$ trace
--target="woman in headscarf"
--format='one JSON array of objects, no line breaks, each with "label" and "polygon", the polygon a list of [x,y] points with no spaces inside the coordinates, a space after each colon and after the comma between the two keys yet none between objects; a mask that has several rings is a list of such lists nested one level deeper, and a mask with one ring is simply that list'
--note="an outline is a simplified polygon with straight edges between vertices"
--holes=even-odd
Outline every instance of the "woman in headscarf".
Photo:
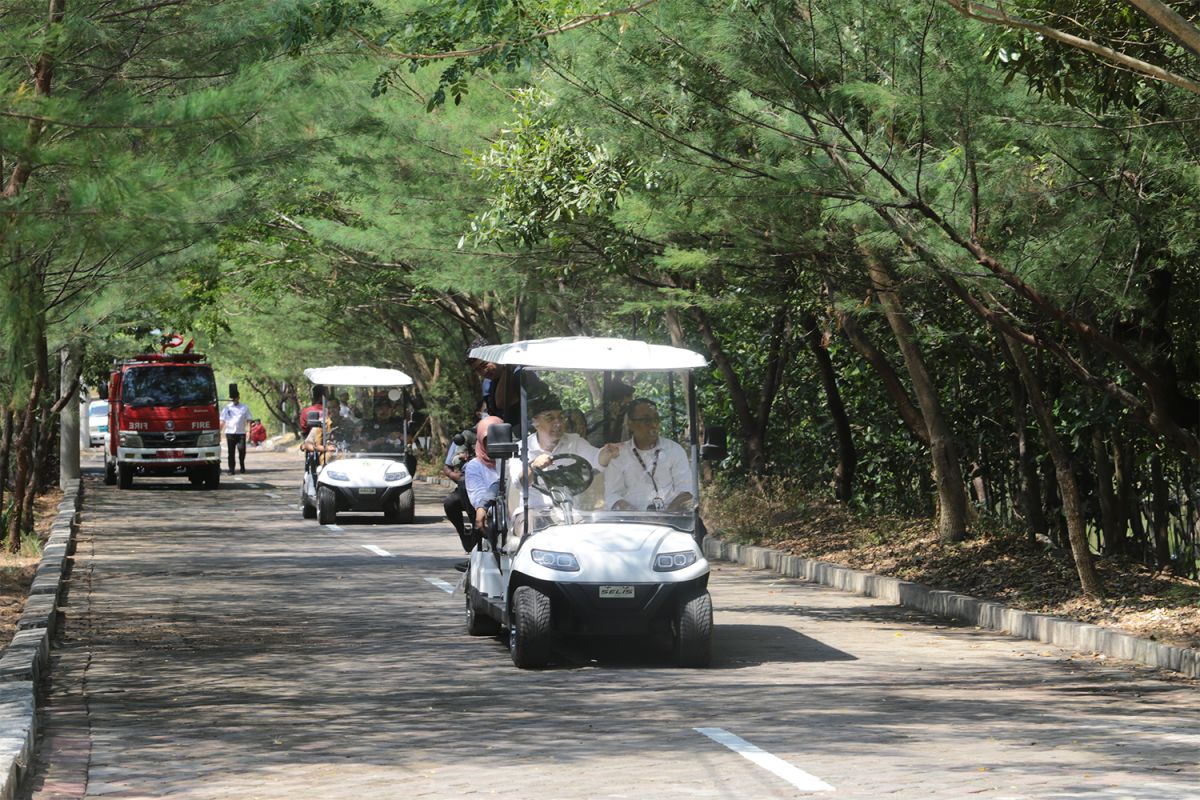
[{"label": "woman in headscarf", "polygon": [[479,421],[476,427],[475,457],[467,463],[464,469],[464,483],[470,504],[475,510],[475,522],[477,530],[483,530],[487,501],[498,498],[500,475],[495,460],[487,455],[487,432],[492,425],[504,422],[500,417],[488,416]]}]

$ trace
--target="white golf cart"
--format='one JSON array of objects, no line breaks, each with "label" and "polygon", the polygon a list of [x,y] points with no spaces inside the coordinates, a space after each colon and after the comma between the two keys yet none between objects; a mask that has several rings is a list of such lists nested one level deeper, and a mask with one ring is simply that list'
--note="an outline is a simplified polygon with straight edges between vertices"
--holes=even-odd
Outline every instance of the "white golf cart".
[{"label": "white golf cart", "polygon": [[[515,370],[520,374],[522,425],[494,424],[488,431],[487,450],[500,467],[502,492],[488,511],[484,535],[471,555],[464,579],[467,633],[492,636],[506,629],[512,660],[520,668],[542,667],[552,658],[551,639],[554,634],[609,635],[670,634],[680,666],[705,666],[711,657],[712,607],[707,588],[709,566],[698,544],[699,456],[723,458],[724,443],[700,446],[692,370],[706,366],[704,357],[688,350],[617,338],[565,337],[475,348],[470,357]],[[661,447],[644,451],[653,462],[634,466],[633,438],[621,430],[626,418],[621,404],[630,400],[657,433]],[[601,467],[598,449],[607,442],[622,442],[619,453]],[[533,425],[561,435],[549,449]],[[530,469],[531,453],[550,456],[540,469]],[[547,396],[560,411],[538,412]],[[631,502],[618,495],[629,490]],[[715,428],[709,435],[724,439]]]},{"label": "white golf cart", "polygon": [[324,387],[324,401],[319,420],[322,443],[331,447],[331,452],[307,453],[300,498],[303,517],[316,518],[321,525],[334,524],[337,513],[382,512],[387,522],[408,523],[414,519],[414,495],[411,457],[406,454],[407,425],[405,388],[414,382],[400,370],[358,366],[332,366],[307,369],[304,374],[313,384]]}]

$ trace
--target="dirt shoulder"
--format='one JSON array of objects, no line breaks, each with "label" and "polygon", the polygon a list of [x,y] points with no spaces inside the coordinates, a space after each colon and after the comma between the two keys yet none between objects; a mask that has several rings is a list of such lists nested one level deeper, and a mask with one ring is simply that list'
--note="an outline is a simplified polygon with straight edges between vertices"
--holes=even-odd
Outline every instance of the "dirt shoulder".
[{"label": "dirt shoulder", "polygon": [[34,513],[38,545],[36,549],[26,544],[19,553],[0,552],[0,642],[6,647],[13,637],[41,557],[41,547],[49,537],[50,528],[64,494],[58,489],[54,489],[36,498]]},{"label": "dirt shoulder", "polygon": [[713,534],[730,540],[774,548],[795,555],[832,562],[855,569],[916,582],[934,589],[953,591],[1016,608],[1120,629],[1130,634],[1183,647],[1200,648],[1200,583],[1117,559],[1100,559],[1097,563],[1107,597],[1097,600],[1082,597],[1071,554],[1028,539],[1024,534],[977,524],[972,539],[956,544],[941,543],[930,521],[860,514],[828,502],[791,494],[790,498],[743,490],[738,493],[718,494],[707,507],[705,517]]}]

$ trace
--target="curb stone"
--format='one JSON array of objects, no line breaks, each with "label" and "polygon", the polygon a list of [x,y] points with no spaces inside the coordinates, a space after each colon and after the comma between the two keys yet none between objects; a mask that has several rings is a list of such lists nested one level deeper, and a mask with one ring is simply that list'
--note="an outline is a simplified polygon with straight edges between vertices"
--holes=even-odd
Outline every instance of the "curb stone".
[{"label": "curb stone", "polygon": [[931,589],[913,582],[852,569],[839,565],[787,554],[773,549],[727,542],[707,535],[701,546],[707,558],[737,563],[752,569],[770,570],[786,577],[799,578],[852,593],[878,598],[890,603],[961,621],[974,626],[1085,653],[1097,653],[1179,673],[1192,678],[1200,678],[1200,650],[1172,646],[1127,634],[1115,629],[1006,607],[1000,604],[948,591]]},{"label": "curb stone", "polygon": [[54,635],[58,619],[58,608],[72,564],[70,557],[73,553],[80,520],[79,512],[83,485],[81,480],[71,480],[63,487],[64,495],[53,523],[14,637],[0,656],[0,800],[12,800],[25,777],[32,757],[36,730],[36,716],[39,699],[38,688],[49,671],[50,642]]}]

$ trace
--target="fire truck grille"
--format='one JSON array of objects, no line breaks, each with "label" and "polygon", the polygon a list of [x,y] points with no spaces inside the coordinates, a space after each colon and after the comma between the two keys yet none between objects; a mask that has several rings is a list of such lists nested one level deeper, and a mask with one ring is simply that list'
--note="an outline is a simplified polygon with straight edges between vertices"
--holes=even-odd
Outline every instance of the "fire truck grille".
[{"label": "fire truck grille", "polygon": [[176,433],[168,432],[142,432],[140,436],[145,447],[168,447],[173,448],[194,447],[198,445],[199,432],[180,432]]}]

